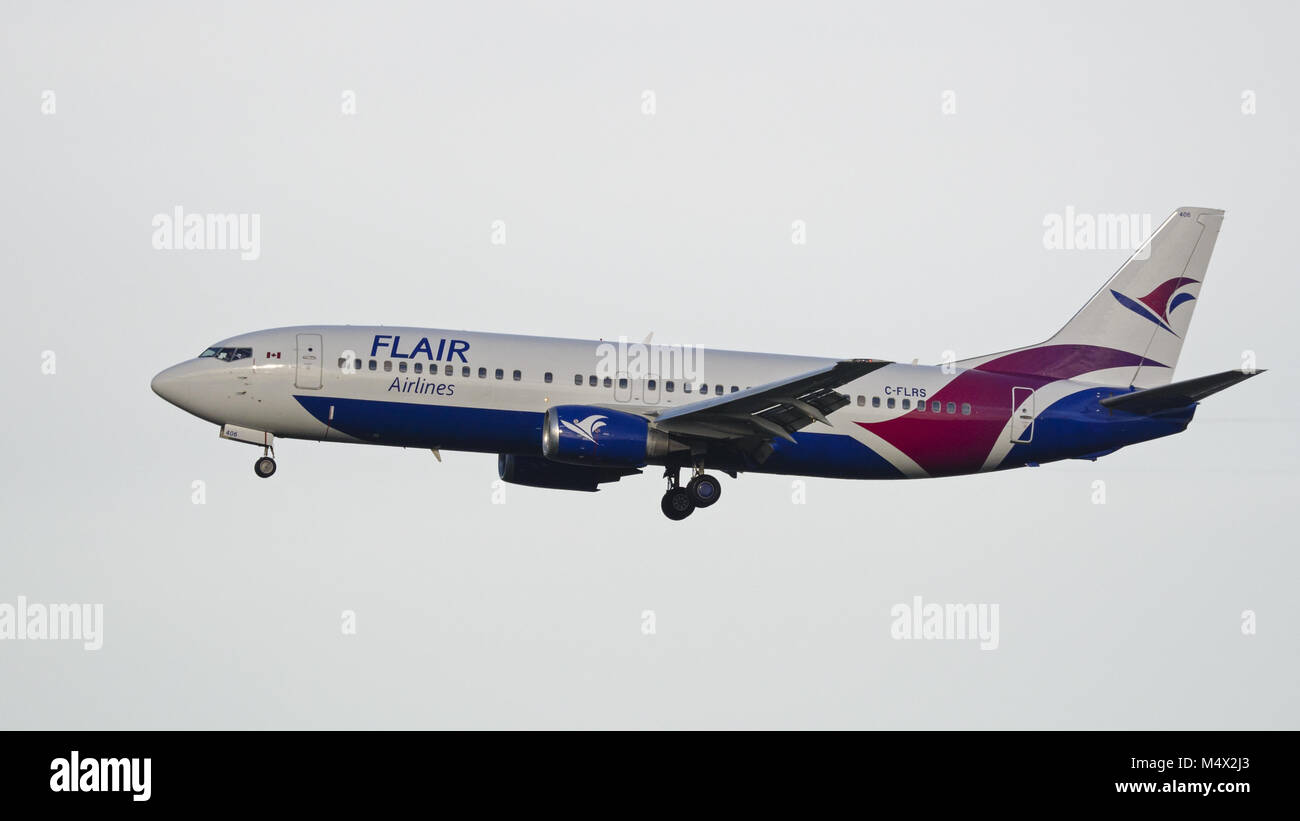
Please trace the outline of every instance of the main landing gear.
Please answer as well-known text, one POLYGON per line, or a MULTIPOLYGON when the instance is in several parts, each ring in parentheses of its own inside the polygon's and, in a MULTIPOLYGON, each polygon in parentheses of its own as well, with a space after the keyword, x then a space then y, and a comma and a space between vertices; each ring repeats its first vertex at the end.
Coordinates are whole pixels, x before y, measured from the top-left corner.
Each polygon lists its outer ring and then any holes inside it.
POLYGON ((661 510, 670 520, 679 521, 686 518, 697 508, 706 508, 715 503, 721 496, 721 483, 714 477, 703 472, 703 467, 697 464, 693 469, 693 476, 685 487, 681 487, 679 478, 680 467, 667 467, 664 473, 668 486, 661 502, 661 510))
POLYGON ((276 470, 276 463, 272 455, 273 451, 268 446, 264 450, 264 455, 255 461, 254 468, 256 475, 261 478, 268 478, 274 474, 276 470))

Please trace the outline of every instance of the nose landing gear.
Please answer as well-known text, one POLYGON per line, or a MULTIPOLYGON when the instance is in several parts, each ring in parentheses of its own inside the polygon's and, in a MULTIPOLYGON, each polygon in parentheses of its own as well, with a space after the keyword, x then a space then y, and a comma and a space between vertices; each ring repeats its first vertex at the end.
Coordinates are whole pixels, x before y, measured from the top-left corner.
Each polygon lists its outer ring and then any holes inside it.
POLYGON ((261 478, 268 478, 274 474, 276 470, 276 463, 274 459, 271 455, 272 450, 268 447, 264 449, 264 455, 256 460, 254 466, 255 474, 261 478))

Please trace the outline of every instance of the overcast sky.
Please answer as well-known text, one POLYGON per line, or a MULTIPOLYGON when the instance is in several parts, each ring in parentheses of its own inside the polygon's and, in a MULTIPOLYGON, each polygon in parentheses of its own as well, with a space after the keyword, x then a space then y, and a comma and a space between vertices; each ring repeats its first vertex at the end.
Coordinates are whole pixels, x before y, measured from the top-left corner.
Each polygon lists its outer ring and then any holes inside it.
POLYGON ((1086 3, 1067 10, 1034 3, 753 4, 5 3, 0 13, 0 244, 4 287, 0 601, 103 603, 105 644, 0 640, 0 728, 516 727, 1257 728, 1300 726, 1295 500, 1297 493, 1295 326, 1297 145, 1300 117, 1295 7, 1280 3, 1086 3), (806 481, 754 474, 727 482, 719 505, 674 525, 658 511, 662 482, 652 471, 591 495, 510 487, 493 503, 494 456, 284 441, 272 480, 253 476, 255 453, 150 392, 151 375, 234 333, 299 323, 382 323, 589 338, 624 336, 759 351, 936 362, 1041 341, 1060 327, 1128 256, 1124 249, 1046 249, 1044 218, 1065 212, 1149 215, 1155 225, 1182 204, 1228 211, 1175 378, 1238 368, 1247 350, 1270 372, 1207 401, 1186 433, 1108 456, 986 476, 904 482, 806 481), (891 608, 914 598, 999 605, 1000 645, 891 639, 891 608), (260 215, 260 252, 154 249, 152 218, 173 210, 260 215), (355 636, 341 630, 344 610, 356 613, 355 636))

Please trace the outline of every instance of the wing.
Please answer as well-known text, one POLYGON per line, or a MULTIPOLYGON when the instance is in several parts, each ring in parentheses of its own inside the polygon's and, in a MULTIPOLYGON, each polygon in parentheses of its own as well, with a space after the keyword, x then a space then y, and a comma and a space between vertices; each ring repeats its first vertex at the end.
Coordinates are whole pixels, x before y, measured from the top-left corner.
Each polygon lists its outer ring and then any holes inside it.
POLYGON ((700 401, 651 415, 651 425, 678 440, 697 440, 704 446, 726 444, 748 453, 761 463, 771 452, 771 440, 778 437, 794 443, 793 433, 815 421, 830 425, 826 415, 849 404, 849 398, 835 389, 889 364, 883 360, 857 359, 842 361, 795 377, 700 401))

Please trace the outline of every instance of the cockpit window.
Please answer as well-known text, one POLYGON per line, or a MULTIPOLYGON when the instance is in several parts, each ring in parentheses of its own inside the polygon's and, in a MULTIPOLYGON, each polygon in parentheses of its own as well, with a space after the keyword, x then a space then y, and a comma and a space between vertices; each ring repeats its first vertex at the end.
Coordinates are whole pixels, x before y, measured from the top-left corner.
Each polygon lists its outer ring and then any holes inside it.
POLYGON ((222 361, 234 361, 243 359, 252 358, 252 348, 224 348, 212 347, 207 349, 199 355, 199 358, 215 358, 222 361))

